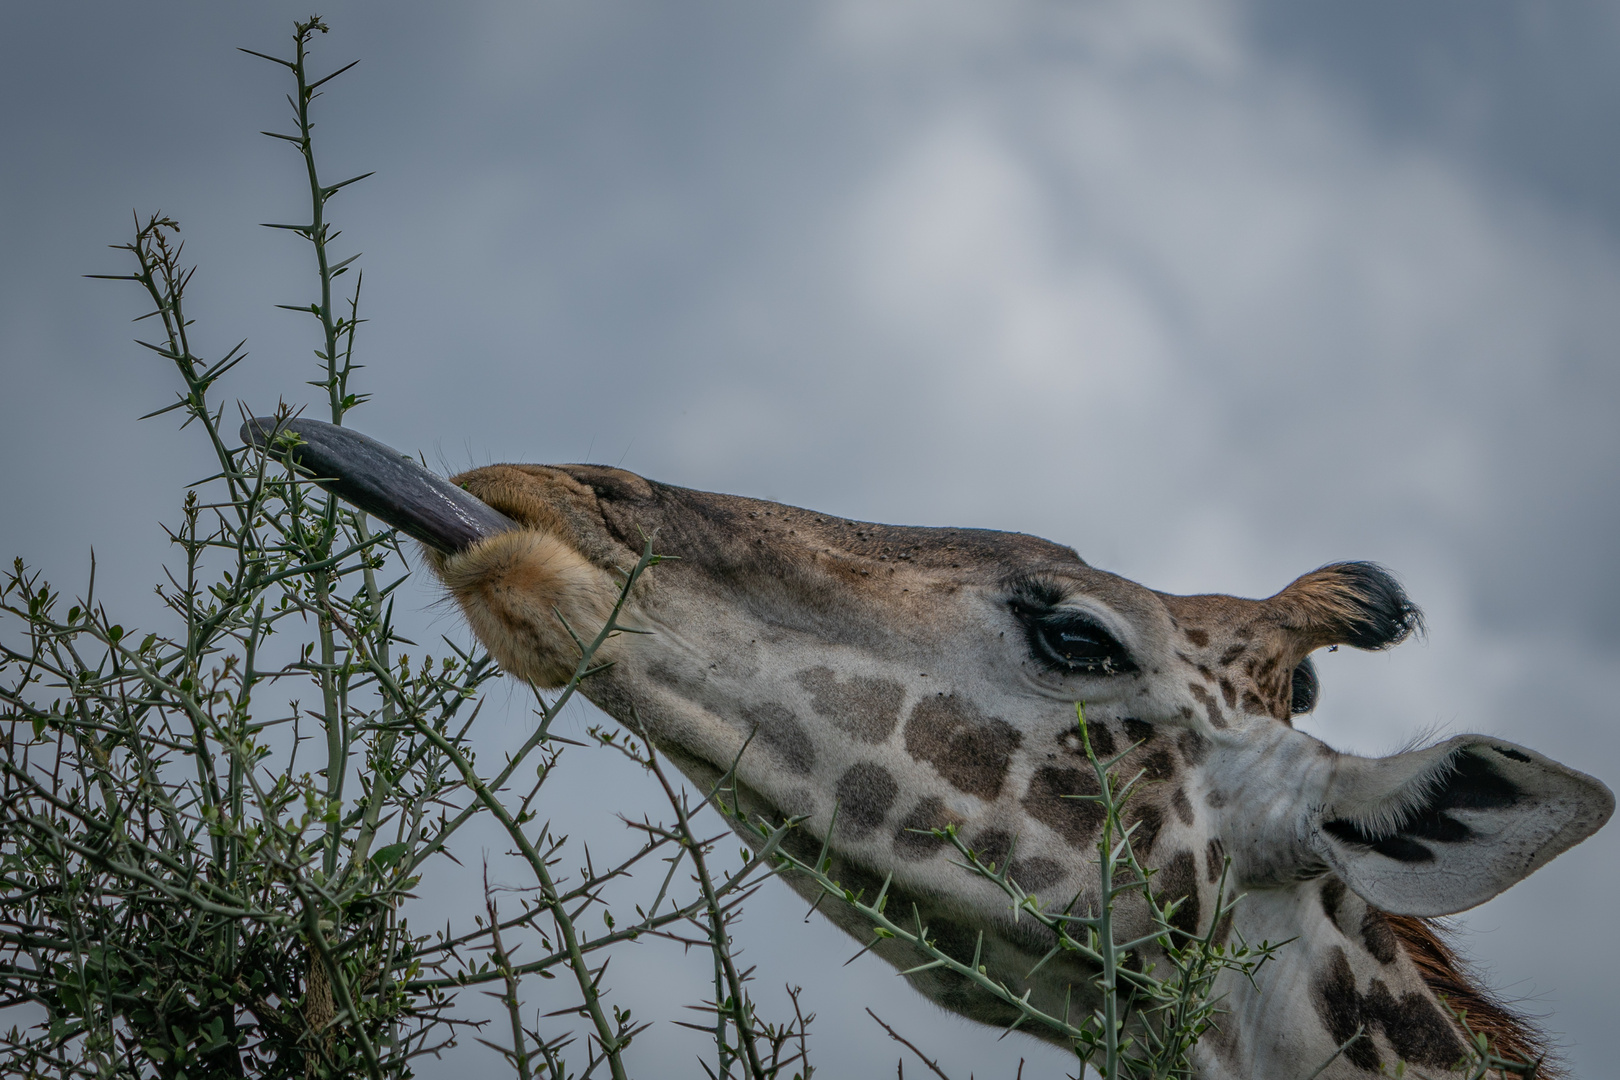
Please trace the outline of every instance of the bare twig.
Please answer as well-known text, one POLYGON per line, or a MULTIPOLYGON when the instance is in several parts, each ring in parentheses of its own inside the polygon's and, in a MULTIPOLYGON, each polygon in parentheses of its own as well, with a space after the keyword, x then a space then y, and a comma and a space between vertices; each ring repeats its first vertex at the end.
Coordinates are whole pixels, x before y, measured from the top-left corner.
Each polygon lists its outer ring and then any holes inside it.
MULTIPOLYGON (((879 1017, 870 1008, 866 1008, 866 1012, 886 1031, 893 1040, 899 1042, 912 1052, 926 1066, 937 1076, 944 1080, 950 1080, 949 1076, 940 1068, 936 1061, 930 1059, 916 1046, 879 1017)), ((903 1078, 903 1066, 899 1071, 899 1075, 903 1078)))

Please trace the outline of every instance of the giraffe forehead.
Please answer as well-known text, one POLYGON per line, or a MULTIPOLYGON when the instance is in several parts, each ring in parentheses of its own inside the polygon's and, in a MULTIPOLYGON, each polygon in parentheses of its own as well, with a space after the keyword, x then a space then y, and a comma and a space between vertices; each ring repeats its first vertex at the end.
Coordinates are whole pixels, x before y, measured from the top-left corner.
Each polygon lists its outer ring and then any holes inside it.
POLYGON ((596 561, 620 561, 650 541, 661 555, 673 557, 660 576, 668 579, 687 574, 686 588, 698 588, 698 577, 731 602, 759 592, 771 603, 826 607, 866 599, 899 613, 922 597, 945 597, 962 588, 1003 586, 1010 581, 1042 576, 1062 580, 1065 588, 1105 596, 1111 605, 1150 611, 1158 606, 1151 592, 1119 577, 1090 567, 1071 548, 1027 534, 984 529, 888 525, 854 520, 769 501, 681 488, 646 480, 621 470, 592 466, 500 466, 478 469, 455 478, 455 482, 525 526, 565 533, 596 561))

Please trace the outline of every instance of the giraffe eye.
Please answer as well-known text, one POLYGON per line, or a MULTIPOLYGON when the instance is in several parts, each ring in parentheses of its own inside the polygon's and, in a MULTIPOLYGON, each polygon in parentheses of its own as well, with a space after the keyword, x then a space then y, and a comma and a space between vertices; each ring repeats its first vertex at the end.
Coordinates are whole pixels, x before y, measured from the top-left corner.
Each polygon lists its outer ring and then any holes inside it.
POLYGON ((1033 654, 1045 666, 1057 672, 1105 675, 1133 672, 1137 669, 1124 646, 1097 621, 1075 612, 1053 611, 1038 615, 1023 612, 1033 654))
POLYGON ((1320 690, 1319 680, 1312 660, 1306 659, 1293 670, 1292 679, 1291 712, 1296 715, 1310 712, 1316 706, 1320 690))

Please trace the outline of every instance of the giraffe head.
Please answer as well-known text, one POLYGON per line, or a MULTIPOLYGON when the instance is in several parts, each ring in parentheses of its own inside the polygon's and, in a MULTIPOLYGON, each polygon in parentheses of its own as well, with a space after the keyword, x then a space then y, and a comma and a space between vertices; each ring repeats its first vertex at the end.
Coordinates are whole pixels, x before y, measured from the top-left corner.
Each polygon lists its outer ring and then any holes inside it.
MULTIPOLYGON (((971 951, 981 930, 990 971, 1057 1012, 1070 992, 1083 1002, 1091 972, 1052 964, 1025 978, 1050 943, 993 886, 962 871, 930 830, 950 824, 983 859, 1005 865, 1026 889, 1058 903, 1094 890, 1099 809, 1069 796, 1097 790, 1078 741, 1073 704, 1082 700, 1100 756, 1134 747, 1122 770, 1144 774, 1126 815, 1161 896, 1186 898, 1175 919, 1190 932, 1208 924, 1224 866, 1245 896, 1235 925, 1248 941, 1294 939, 1257 989, 1237 978, 1224 988, 1232 1015, 1198 1049, 1203 1077, 1304 1076, 1358 1028, 1366 1033, 1323 1076, 1370 1076, 1398 1061, 1443 1072, 1462 1056, 1459 1030, 1434 997, 1443 988, 1510 1044, 1529 1047, 1532 1034, 1468 983, 1422 918, 1460 911, 1490 898, 1595 831, 1611 816, 1614 798, 1601 783, 1516 744, 1475 734, 1379 759, 1341 754, 1291 724, 1318 695, 1309 653, 1324 646, 1391 647, 1419 626, 1419 613, 1388 573, 1366 563, 1326 566, 1264 600, 1162 594, 1087 565, 1068 548, 1023 534, 866 524, 773 503, 675 488, 607 467, 497 465, 455 478, 477 515, 492 507, 507 518, 449 535, 420 500, 385 491, 369 506, 429 543, 429 559, 483 642, 508 671, 543 687, 566 681, 579 655, 564 620, 582 634, 601 626, 647 537, 666 560, 636 586, 622 621, 650 633, 615 637, 605 647, 611 666, 581 687, 606 712, 635 727, 700 783, 732 768, 747 810, 772 818, 801 817, 813 850, 830 836, 835 878, 870 891, 892 874, 891 896, 917 904, 945 949, 971 951)), ((991 1024, 1011 1020, 1004 1007, 936 968, 912 978, 918 989, 953 1010, 991 1024)), ((891 962, 912 967, 916 954, 884 946, 891 962)))

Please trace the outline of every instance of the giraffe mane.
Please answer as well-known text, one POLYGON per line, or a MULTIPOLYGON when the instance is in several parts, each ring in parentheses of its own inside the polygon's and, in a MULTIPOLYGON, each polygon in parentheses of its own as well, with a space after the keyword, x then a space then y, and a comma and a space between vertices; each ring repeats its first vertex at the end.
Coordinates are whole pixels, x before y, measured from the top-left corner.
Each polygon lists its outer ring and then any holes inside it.
POLYGON ((1415 916, 1388 915, 1388 922, 1432 993, 1444 997, 1451 1010, 1466 1015, 1467 1026, 1476 1034, 1485 1035, 1492 1052, 1503 1058, 1540 1064, 1533 1075, 1540 1080, 1558 1080, 1567 1076, 1548 1039, 1530 1020, 1515 1013, 1484 985, 1448 940, 1454 929, 1439 920, 1415 916))

